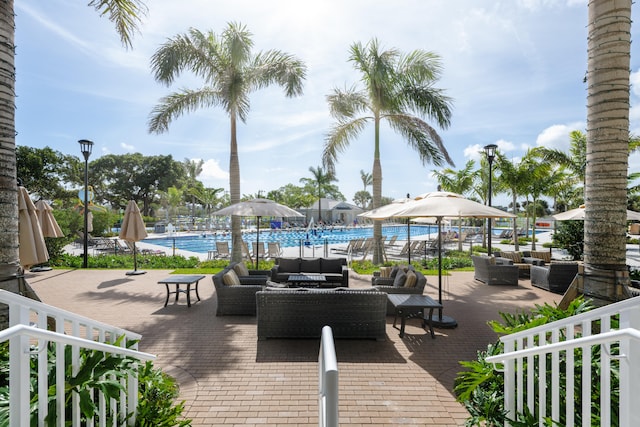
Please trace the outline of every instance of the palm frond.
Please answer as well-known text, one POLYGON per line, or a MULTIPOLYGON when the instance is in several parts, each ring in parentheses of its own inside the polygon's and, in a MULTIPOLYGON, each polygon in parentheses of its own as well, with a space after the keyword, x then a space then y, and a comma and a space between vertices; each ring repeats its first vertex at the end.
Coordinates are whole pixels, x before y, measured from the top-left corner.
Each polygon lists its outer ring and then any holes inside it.
POLYGON ((338 154, 343 152, 347 147, 350 141, 358 135, 364 128, 367 123, 372 118, 368 117, 364 117, 346 122, 339 122, 334 126, 332 127, 325 140, 325 145, 322 158, 322 162, 325 168, 332 174, 335 172, 335 162, 336 164, 338 154))
POLYGON ((368 103, 368 98, 365 92, 359 91, 353 86, 343 90, 335 88, 331 94, 327 95, 326 99, 328 103, 331 116, 339 120, 344 120, 351 119, 358 114, 370 111, 370 107, 368 103))
POLYGON ((220 94, 209 87, 205 87, 198 90, 194 90, 184 89, 180 92, 173 93, 161 99, 159 104, 155 106, 150 115, 149 124, 149 132, 159 134, 168 131, 168 127, 171 121, 177 117, 185 113, 194 111, 198 108, 209 107, 219 105, 224 98, 220 94))
POLYGON ((409 115, 396 114, 394 115, 384 116, 387 120, 392 128, 406 138, 408 145, 417 151, 420 159, 424 164, 431 163, 437 166, 442 166, 445 161, 449 164, 453 166, 454 164, 447 151, 440 137, 434 128, 420 118, 409 115))
POLYGON ((256 88, 263 88, 275 83, 279 85, 285 89, 285 96, 290 97, 297 96, 302 94, 303 82, 306 77, 306 67, 303 62, 292 55, 278 50, 270 50, 260 53, 254 58, 252 67, 250 67, 251 79, 256 88))
POLYGON ((100 13, 100 16, 107 16, 109 20, 115 24, 116 30, 120 36, 122 44, 129 48, 132 47, 132 38, 135 32, 139 32, 139 25, 142 22, 141 17, 147 15, 148 9, 142 0, 91 0, 88 5, 92 7, 100 13))

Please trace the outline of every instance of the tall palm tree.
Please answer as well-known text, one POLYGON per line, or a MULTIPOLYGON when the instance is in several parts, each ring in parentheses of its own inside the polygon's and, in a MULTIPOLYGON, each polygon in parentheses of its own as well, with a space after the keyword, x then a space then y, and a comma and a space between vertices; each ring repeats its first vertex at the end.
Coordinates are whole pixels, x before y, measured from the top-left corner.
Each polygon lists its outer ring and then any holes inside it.
MULTIPOLYGON (((182 115, 200 108, 222 107, 230 119, 230 200, 232 204, 240 202, 241 196, 237 133, 237 120, 245 123, 250 109, 249 93, 275 83, 283 88, 287 97, 301 95, 306 68, 302 61, 289 54, 276 50, 253 53, 252 35, 242 24, 230 23, 219 36, 210 31, 205 33, 193 28, 186 33, 178 35, 164 43, 152 56, 151 65, 156 80, 168 86, 184 71, 192 72, 204 80, 205 85, 198 89, 183 89, 162 98, 151 114, 149 122, 149 131, 155 133, 167 132, 171 122, 182 115)), ((242 236, 240 216, 232 216, 232 261, 241 261, 242 236)))
POLYGON ((585 192, 584 287, 586 293, 600 297, 605 303, 620 298, 619 290, 625 287, 616 285, 629 284, 626 262, 626 224, 627 180, 629 141, 630 45, 632 0, 611 1, 607 0, 593 0, 588 3, 588 66, 586 80, 588 89, 587 96, 587 144, 585 192))
POLYGON ((361 180, 363 184, 363 191, 367 191, 367 187, 373 184, 373 178, 372 174, 364 171, 365 170, 360 170, 360 174, 361 180))
POLYGON ((186 158, 183 161, 183 166, 186 172, 187 184, 186 193, 191 195, 191 216, 192 224, 195 220, 195 196, 193 192, 197 187, 198 183, 197 178, 203 171, 204 160, 201 159, 197 160, 193 160, 186 158))
MULTIPOLYGON (((0 242, 0 287, 16 293, 19 289, 20 281, 16 279, 20 274, 18 242, 18 211, 15 142, 15 48, 14 41, 15 35, 14 0, 0 1, 0 58, 0 73, 2 80, 0 94, 0 162, 3 166, 0 175, 0 242)), ((93 7, 102 16, 106 15, 114 24, 123 44, 131 48, 132 38, 137 31, 142 17, 147 13, 147 8, 141 0, 91 0, 88 5, 93 7)))
MULTIPOLYGON (((446 162, 453 164, 436 129, 427 123, 423 118, 434 120, 439 127, 445 129, 450 125, 451 109, 451 99, 445 95, 443 90, 433 87, 441 73, 440 59, 436 54, 420 50, 415 50, 405 55, 395 49, 381 50, 378 40, 374 39, 364 45, 355 42, 351 47, 349 60, 361 74, 362 90, 355 87, 334 90, 327 98, 331 114, 337 121, 327 135, 323 155, 323 165, 333 172, 338 156, 363 130, 368 123, 373 123, 374 131, 373 164, 372 171, 373 183, 373 209, 380 206, 382 195, 382 173, 380 157, 380 125, 384 119, 392 129, 402 135, 409 145, 418 152, 420 160, 425 164, 429 162, 439 166, 446 162)), ((373 263, 380 264, 383 259, 381 222, 374 222, 374 250, 373 263)))
POLYGON ((220 201, 218 194, 223 193, 225 188, 203 188, 195 187, 190 190, 190 194, 196 198, 203 206, 207 213, 207 228, 210 228, 211 222, 211 209, 215 207, 220 201))
MULTIPOLYGON (((515 163, 499 152, 496 152, 496 168, 499 172, 497 186, 505 189, 512 195, 512 204, 513 214, 517 216, 517 199, 520 194, 525 194, 527 186, 529 182, 528 169, 526 164, 522 162, 515 163)), ((519 252, 517 218, 513 218, 512 226, 513 230, 513 235, 515 250, 519 252)))
POLYGON ((318 204, 318 222, 322 221, 321 198, 328 192, 333 190, 332 182, 338 181, 333 173, 327 171, 320 166, 316 168, 310 166, 309 169, 314 178, 301 178, 300 182, 310 185, 317 188, 318 204))

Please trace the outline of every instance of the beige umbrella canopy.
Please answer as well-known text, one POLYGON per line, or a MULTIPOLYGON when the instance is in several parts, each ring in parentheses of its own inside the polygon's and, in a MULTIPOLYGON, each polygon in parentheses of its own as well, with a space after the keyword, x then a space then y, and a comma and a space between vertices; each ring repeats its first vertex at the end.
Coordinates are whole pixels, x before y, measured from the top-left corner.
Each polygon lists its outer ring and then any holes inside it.
MULTIPOLYGON (((581 205, 580 207, 563 212, 552 216, 556 220, 560 221, 571 220, 585 220, 585 205, 581 205)), ((627 210, 627 221, 640 221, 640 213, 635 211, 627 210)))
MULTIPOLYGON (((228 206, 213 213, 213 215, 220 216, 229 216, 234 215, 238 216, 257 217, 257 245, 259 245, 260 222, 260 218, 264 216, 277 217, 303 217, 304 215, 286 206, 269 199, 256 198, 248 201, 241 202, 228 206)), ((256 252, 256 269, 258 268, 259 252, 256 252)))
MULTIPOLYGON (((406 204, 404 208, 393 216, 396 217, 436 217, 438 221, 438 235, 441 239, 441 227, 442 219, 446 217, 461 218, 465 217, 482 218, 512 218, 516 215, 495 208, 484 205, 466 198, 459 194, 447 192, 433 192, 421 195, 419 200, 406 204)), ((442 315, 441 309, 438 318, 432 318, 433 323, 445 327, 454 327, 458 324, 454 319, 442 315)), ((439 267, 439 296, 438 301, 442 304, 442 267, 441 250, 438 251, 439 267)))
POLYGON ((137 259, 135 242, 142 240, 148 236, 144 222, 138 206, 135 201, 130 200, 125 211, 123 220, 119 236, 122 239, 133 243, 133 248, 134 270, 126 273, 128 275, 137 275, 147 273, 144 271, 137 270, 137 259))
POLYGON ((42 199, 35 203, 38 219, 41 227, 42 233, 44 237, 52 237, 50 238, 64 237, 64 234, 60 228, 54 216, 53 215, 53 211, 50 205, 42 199))
POLYGON ((28 193, 24 187, 20 186, 18 190, 19 228, 19 252, 20 264, 25 268, 48 261, 49 257, 41 228, 38 219, 37 210, 28 193))

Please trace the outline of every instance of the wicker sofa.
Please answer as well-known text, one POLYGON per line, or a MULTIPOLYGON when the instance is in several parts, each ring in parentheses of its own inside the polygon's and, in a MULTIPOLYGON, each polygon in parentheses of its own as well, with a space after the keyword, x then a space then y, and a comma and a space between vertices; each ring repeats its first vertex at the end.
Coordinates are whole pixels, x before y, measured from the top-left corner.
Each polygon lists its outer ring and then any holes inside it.
POLYGON ((565 262, 555 261, 550 264, 543 266, 531 266, 531 285, 547 290, 551 292, 563 294, 567 289, 575 277, 578 273, 578 266, 577 262, 565 262))
POLYGON ((284 257, 276 258, 275 264, 271 271, 271 280, 277 282, 283 283, 288 281, 290 275, 295 274, 324 274, 327 284, 337 287, 349 287, 349 272, 346 258, 306 258, 294 257, 295 258, 284 257))
MULTIPOLYGON (((375 274, 372 278, 372 286, 376 289, 387 294, 415 294, 422 295, 427 282, 426 277, 420 272, 415 270, 413 266, 406 267, 413 271, 416 276, 416 280, 414 284, 407 286, 406 282, 400 283, 401 281, 397 280, 400 267, 395 265, 394 267, 390 272, 390 277, 381 277, 375 274)), ((388 300, 387 305, 387 315, 395 315, 395 307, 388 300)))
POLYGON ((519 274, 519 270, 518 266, 512 265, 501 265, 495 264, 495 258, 493 257, 472 255, 471 257, 474 265, 474 279, 485 283, 488 285, 518 285, 519 274))
POLYGON ((224 276, 231 270, 234 270, 234 264, 232 263, 224 269, 216 274, 212 278, 216 292, 217 300, 216 316, 229 315, 256 315, 256 303, 255 294, 266 286, 270 272, 269 270, 250 270, 248 276, 237 276, 240 284, 234 285, 225 284, 224 276))
POLYGON ((323 325, 329 325, 332 329, 334 338, 366 338, 380 340, 386 339, 386 322, 387 294, 376 290, 339 288, 335 289, 267 289, 256 293, 257 319, 257 333, 259 341, 269 338, 320 338, 323 325))

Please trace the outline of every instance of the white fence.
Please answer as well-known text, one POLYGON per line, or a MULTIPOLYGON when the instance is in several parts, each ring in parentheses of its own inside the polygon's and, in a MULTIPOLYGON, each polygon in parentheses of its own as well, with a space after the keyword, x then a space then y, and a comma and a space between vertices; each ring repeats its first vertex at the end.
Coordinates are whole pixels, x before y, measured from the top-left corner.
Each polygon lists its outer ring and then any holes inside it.
MULTIPOLYGON (((73 375, 78 374, 81 349, 97 350, 106 353, 129 357, 139 360, 152 360, 156 356, 137 351, 137 342, 141 336, 132 332, 89 319, 0 289, 0 302, 9 305, 9 328, 0 332, 0 343, 9 340, 10 364, 10 426, 30 426, 30 389, 32 382, 37 386, 37 421, 39 426, 45 425, 45 419, 49 413, 48 402, 49 387, 53 385, 48 383, 50 364, 55 363, 56 415, 57 425, 64 425, 69 422, 74 426, 81 425, 80 400, 76 392, 72 394, 72 411, 71 420, 66 420, 65 409, 65 402, 68 396, 65 392, 65 362, 70 363, 73 375), (37 374, 32 378, 30 365, 32 358, 36 360, 37 374), (71 346, 71 360, 65 361, 65 346, 71 346), (50 360, 49 343, 54 343, 52 347, 55 360, 50 360), (55 330, 48 330, 49 323, 55 330), (112 345, 117 342, 118 346, 112 345)), ((105 426, 109 415, 123 419, 130 413, 135 414, 128 422, 133 425, 137 405, 138 387, 137 377, 131 375, 121 382, 125 392, 120 393, 120 399, 111 399, 108 406, 105 397, 98 389, 93 390, 93 399, 99 409, 94 420, 89 420, 83 425, 92 426, 105 426), (107 414, 107 407, 111 408, 111 413, 107 414)))
POLYGON ((338 407, 339 403, 338 376, 337 360, 331 326, 323 326, 319 354, 319 427, 337 427, 339 423, 338 407))
POLYGON ((638 397, 640 393, 640 298, 632 298, 581 314, 503 337, 504 354, 487 358, 487 363, 504 363, 504 390, 505 408, 510 419, 515 419, 517 413, 524 413, 526 409, 537 417, 540 426, 544 425, 544 419, 548 417, 557 422, 563 419, 562 425, 572 427, 581 419, 581 426, 590 426, 599 419, 599 425, 629 427, 640 425, 640 411, 638 407, 638 397), (613 405, 616 399, 611 398, 618 395, 618 405, 613 405))

